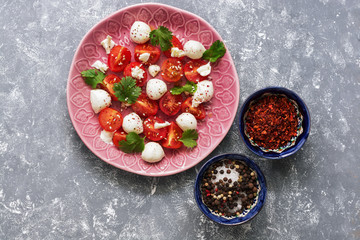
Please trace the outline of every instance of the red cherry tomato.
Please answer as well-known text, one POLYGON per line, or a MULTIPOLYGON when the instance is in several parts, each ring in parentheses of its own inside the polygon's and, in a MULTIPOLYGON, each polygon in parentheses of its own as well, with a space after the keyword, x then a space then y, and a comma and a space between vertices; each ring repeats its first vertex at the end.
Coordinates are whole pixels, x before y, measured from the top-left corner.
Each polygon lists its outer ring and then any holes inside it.
POLYGON ((144 128, 144 133, 146 137, 152 141, 158 141, 164 138, 167 134, 167 127, 162 128, 158 129, 155 129, 154 125, 156 124, 154 123, 163 123, 165 122, 161 119, 155 116, 150 116, 145 120, 143 124, 144 128))
POLYGON ((146 117, 156 115, 156 114, 158 110, 158 105, 156 101, 149 99, 145 93, 143 92, 138 98, 136 102, 135 103, 131 105, 132 109, 141 117, 146 117))
POLYGON ((196 119, 201 120, 205 118, 206 117, 206 113, 204 108, 203 105, 200 104, 198 107, 192 107, 192 97, 189 97, 183 102, 181 106, 181 110, 182 112, 186 112, 190 113, 194 115, 196 119))
POLYGON ((121 127, 119 130, 114 133, 113 138, 112 140, 115 146, 118 147, 119 147, 119 142, 123 140, 127 141, 126 140, 126 134, 127 136, 126 132, 123 131, 121 127))
POLYGON ((103 80, 103 86, 102 88, 107 91, 110 95, 112 99, 112 100, 116 101, 118 100, 116 96, 114 94, 114 89, 113 91, 114 84, 119 82, 122 80, 119 77, 113 74, 109 74, 111 75, 107 75, 103 80))
POLYGON ((172 121, 170 126, 168 126, 168 133, 166 137, 161 141, 161 145, 166 148, 169 148, 174 149, 179 148, 182 146, 182 142, 179 141, 179 140, 182 136, 182 131, 178 125, 175 123, 173 122, 172 121))
POLYGON ((207 79, 207 76, 201 76, 197 71, 198 68, 206 64, 207 64, 207 62, 203 60, 199 59, 200 60, 191 60, 185 64, 184 69, 185 77, 190 81, 196 83, 207 79))
POLYGON ((163 63, 161 67, 161 75, 163 79, 169 82, 176 82, 180 80, 183 75, 183 67, 181 61, 176 58, 167 58, 163 63))
POLYGON ((108 65, 110 70, 114 72, 120 72, 124 70, 127 64, 129 64, 131 60, 131 52, 125 47, 120 46, 116 46, 114 47, 113 47, 109 55, 108 56, 108 65))
MULTIPOLYGON (((177 37, 173 36, 172 41, 171 39, 172 46, 169 50, 165 51, 164 52, 165 56, 169 58, 171 58, 171 49, 172 47, 176 47, 180 49, 181 50, 183 50, 183 46, 182 44, 177 37)), ((179 57, 181 58, 176 58, 180 60, 181 60, 185 57, 179 57)))
POLYGON ((99 114, 99 122, 102 128, 107 131, 113 132, 117 130, 122 126, 123 118, 120 112, 114 109, 110 108, 104 108, 99 114))
POLYGON ((124 70, 124 77, 125 77, 129 76, 134 78, 135 79, 136 79, 137 86, 144 86, 145 82, 146 82, 147 76, 146 70, 141 63, 137 62, 132 62, 126 66, 124 70), (141 72, 140 76, 134 76, 133 73, 133 69, 135 69, 138 68, 142 70, 143 72, 139 71, 141 72))
POLYGON ((162 112, 169 116, 173 116, 177 114, 181 108, 182 100, 183 100, 181 95, 172 95, 169 91, 160 99, 159 104, 160 108, 162 112))
POLYGON ((144 53, 148 53, 150 54, 149 59, 143 64, 155 64, 159 59, 161 52, 157 47, 150 45, 152 44, 146 43, 148 44, 140 44, 135 47, 135 50, 134 57, 137 62, 142 62, 139 58, 140 55, 144 53))

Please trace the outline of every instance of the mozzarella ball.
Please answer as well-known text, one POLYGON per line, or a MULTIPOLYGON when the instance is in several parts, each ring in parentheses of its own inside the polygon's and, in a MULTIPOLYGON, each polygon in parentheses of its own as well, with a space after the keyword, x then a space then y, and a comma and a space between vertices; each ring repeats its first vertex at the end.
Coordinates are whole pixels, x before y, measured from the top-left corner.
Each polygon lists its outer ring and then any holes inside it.
POLYGON ((124 117, 122 126, 123 130, 127 133, 134 132, 138 134, 141 134, 143 131, 143 123, 141 119, 135 112, 129 114, 124 117))
POLYGON ((150 142, 146 144, 145 143, 145 147, 141 155, 142 159, 147 162, 152 163, 159 162, 165 155, 164 151, 160 144, 156 142, 150 142))
POLYGON ((160 71, 160 66, 156 65, 150 65, 148 69, 149 72, 152 77, 155 77, 160 71))
POLYGON ((100 135, 101 141, 102 139, 105 143, 113 145, 112 139, 114 134, 114 132, 110 132, 105 130, 102 130, 100 135))
POLYGON ((146 93, 149 98, 153 100, 157 100, 161 98, 167 91, 167 86, 165 82, 161 80, 157 79, 151 79, 147 82, 146 89, 146 93))
POLYGON ((187 42, 186 42, 184 46, 184 50, 186 55, 187 56, 192 59, 200 59, 205 51, 206 51, 205 47, 199 42, 197 41, 191 40, 187 42))
POLYGON ((100 89, 95 89, 90 91, 90 100, 93 111, 97 114, 98 113, 102 110, 110 106, 111 104, 111 98, 109 94, 109 93, 104 90, 100 89))
POLYGON ((197 71, 200 75, 204 77, 209 75, 211 72, 211 66, 209 61, 207 64, 200 66, 197 70, 197 71))
POLYGON ((139 21, 135 21, 132 26, 130 32, 130 37, 133 42, 140 44, 146 43, 150 38, 149 37, 151 30, 150 26, 143 22, 139 21))
POLYGON ((179 127, 184 131, 188 130, 189 129, 196 129, 197 127, 197 121, 195 117, 190 113, 182 113, 176 118, 176 122, 179 127))
POLYGON ((206 80, 199 82, 197 85, 197 89, 195 93, 194 94, 192 101, 192 107, 197 107, 202 103, 210 101, 213 96, 214 92, 214 90, 212 82, 207 80, 206 80))

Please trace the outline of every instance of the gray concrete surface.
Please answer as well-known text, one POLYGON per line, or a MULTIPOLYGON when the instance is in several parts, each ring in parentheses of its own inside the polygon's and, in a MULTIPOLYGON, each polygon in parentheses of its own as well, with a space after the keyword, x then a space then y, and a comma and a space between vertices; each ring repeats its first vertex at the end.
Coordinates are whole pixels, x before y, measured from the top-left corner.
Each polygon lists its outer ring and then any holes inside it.
POLYGON ((211 222, 199 211, 193 198, 193 186, 196 173, 206 159, 190 170, 173 176, 158 178, 139 176, 114 168, 96 157, 82 142, 73 128, 67 111, 66 98, 67 77, 73 55, 81 39, 92 26, 112 12, 141 1, 45 1, 12 1, 2 0, 0 6, 0 108, 0 239, 283 239, 299 240, 322 239, 360 239, 360 160, 358 155, 360 115, 360 2, 355 0, 302 0, 296 1, 274 0, 209 0, 159 1, 197 14, 210 23, 222 36, 236 64, 241 86, 241 104, 253 91, 269 85, 284 86, 297 92, 306 102, 311 112, 312 128, 308 141, 296 155, 283 160, 266 160, 258 158, 245 147, 238 134, 237 118, 226 138, 209 157, 225 152, 240 152, 255 160, 259 164, 267 178, 268 192, 266 206, 254 220, 242 226, 224 227, 211 222))

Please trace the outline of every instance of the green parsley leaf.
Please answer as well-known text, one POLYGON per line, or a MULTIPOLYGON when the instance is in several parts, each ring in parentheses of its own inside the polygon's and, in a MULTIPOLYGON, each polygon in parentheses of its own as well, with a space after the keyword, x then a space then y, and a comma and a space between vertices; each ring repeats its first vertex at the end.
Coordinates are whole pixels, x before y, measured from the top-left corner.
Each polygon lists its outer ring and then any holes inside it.
POLYGON ((196 140, 198 139, 198 134, 196 130, 194 129, 189 129, 185 131, 184 131, 182 135, 182 138, 178 140, 184 143, 183 144, 187 147, 192 148, 198 145, 197 144, 196 140))
POLYGON ((95 69, 90 69, 81 72, 81 75, 84 79, 86 84, 90 85, 92 88, 96 88, 97 84, 102 84, 103 79, 105 78, 105 74, 100 71, 99 71, 95 69))
POLYGON ((115 83, 113 88, 114 92, 114 95, 117 97, 119 101, 124 102, 131 104, 135 103, 137 99, 141 93, 141 88, 137 86, 136 85, 136 80, 131 77, 123 77, 119 83, 115 83))
POLYGON ((223 42, 222 42, 218 40, 214 42, 209 49, 204 52, 202 58, 211 62, 216 62, 217 60, 225 55, 226 49, 223 42))
POLYGON ((174 95, 178 95, 182 93, 183 92, 188 92, 192 94, 194 94, 195 93, 197 89, 197 85, 194 82, 188 81, 187 82, 184 86, 177 86, 173 87, 170 91, 170 93, 174 95))
POLYGON ((160 28, 151 31, 150 34, 150 43, 154 46, 160 45, 162 51, 165 51, 171 48, 172 47, 172 43, 171 41, 173 36, 171 31, 167 28, 163 26, 158 27, 160 28))
POLYGON ((119 146, 120 150, 126 153, 134 153, 141 152, 143 151, 145 146, 144 141, 145 137, 143 138, 141 138, 138 134, 134 132, 130 132, 126 137, 126 141, 124 140, 123 140, 119 142, 119 146))

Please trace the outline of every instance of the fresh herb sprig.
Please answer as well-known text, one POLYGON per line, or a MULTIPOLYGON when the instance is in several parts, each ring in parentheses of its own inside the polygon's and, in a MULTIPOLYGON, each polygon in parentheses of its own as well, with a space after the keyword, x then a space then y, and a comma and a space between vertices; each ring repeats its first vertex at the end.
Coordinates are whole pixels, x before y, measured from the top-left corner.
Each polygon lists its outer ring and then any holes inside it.
POLYGON ((141 138, 138 134, 134 132, 131 132, 127 134, 126 139, 119 142, 119 149, 124 152, 127 153, 136 153, 141 152, 143 151, 145 146, 144 141, 145 137, 141 138))
POLYGON ((187 81, 187 83, 183 86, 177 86, 173 87, 170 91, 170 93, 174 95, 178 95, 184 92, 190 92, 188 93, 193 94, 195 93, 197 89, 197 85, 193 82, 187 81))
POLYGON ((114 92, 114 94, 118 99, 119 101, 124 102, 131 104, 135 103, 137 99, 141 93, 141 88, 137 86, 136 85, 136 80, 131 77, 123 77, 119 83, 115 83, 113 88, 114 92))
POLYGON ((224 43, 219 40, 216 40, 211 46, 211 47, 204 52, 202 58, 211 62, 215 62, 220 58, 224 56, 226 52, 226 47, 225 49, 224 43))
POLYGON ((90 69, 81 72, 81 75, 84 79, 86 84, 90 85, 92 88, 96 88, 98 84, 102 84, 103 79, 105 78, 105 74, 100 71, 99 71, 95 69, 90 69))
POLYGON ((189 148, 192 148, 197 146, 197 142, 196 141, 198 138, 198 134, 196 130, 194 129, 187 129, 189 130, 184 131, 181 138, 178 140, 181 141, 184 145, 185 146, 189 148))
POLYGON ((150 34, 150 43, 154 46, 160 45, 162 51, 164 51, 168 50, 172 47, 172 43, 171 41, 173 36, 171 31, 167 28, 163 26, 158 26, 160 27, 156 29, 151 31, 150 34))

